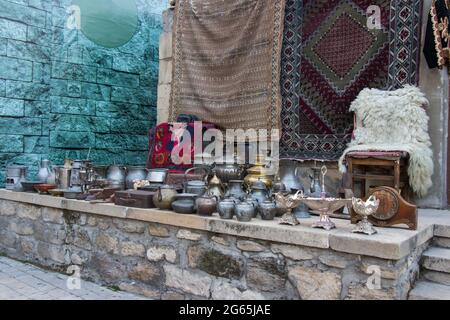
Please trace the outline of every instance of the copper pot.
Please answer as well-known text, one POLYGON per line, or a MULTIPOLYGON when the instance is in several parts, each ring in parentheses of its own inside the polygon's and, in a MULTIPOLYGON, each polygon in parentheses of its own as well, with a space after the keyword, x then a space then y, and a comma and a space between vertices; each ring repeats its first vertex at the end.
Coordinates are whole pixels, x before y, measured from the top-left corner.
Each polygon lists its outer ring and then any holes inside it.
POLYGON ((208 194, 202 196, 197 198, 196 202, 197 212, 199 215, 206 216, 210 216, 217 211, 217 204, 218 200, 216 196, 208 194))

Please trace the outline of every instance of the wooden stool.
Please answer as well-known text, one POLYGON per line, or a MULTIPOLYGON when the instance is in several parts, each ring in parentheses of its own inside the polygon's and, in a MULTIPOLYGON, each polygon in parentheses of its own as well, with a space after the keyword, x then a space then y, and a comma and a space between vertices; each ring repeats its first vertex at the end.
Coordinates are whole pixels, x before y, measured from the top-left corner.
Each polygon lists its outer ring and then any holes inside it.
POLYGON ((366 180, 372 180, 380 183, 370 185, 375 187, 382 186, 391 186, 404 196, 404 198, 409 201, 411 196, 407 171, 408 159, 408 155, 406 152, 394 151, 383 152, 357 151, 347 153, 346 160, 348 167, 348 173, 352 191, 355 195, 355 184, 361 184, 361 198, 365 198, 367 194, 366 185, 366 180))

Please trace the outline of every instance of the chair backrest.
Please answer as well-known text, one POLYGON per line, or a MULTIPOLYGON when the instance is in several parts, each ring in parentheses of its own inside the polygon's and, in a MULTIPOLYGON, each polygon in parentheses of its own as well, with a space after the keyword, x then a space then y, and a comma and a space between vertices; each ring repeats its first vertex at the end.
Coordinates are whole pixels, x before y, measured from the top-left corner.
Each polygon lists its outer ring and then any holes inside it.
POLYGON ((422 142, 428 139, 428 115, 423 107, 428 105, 428 101, 424 95, 418 88, 411 86, 407 86, 404 88, 393 91, 384 91, 376 89, 366 89, 361 92, 351 106, 350 110, 355 112, 354 123, 355 121, 354 139, 353 144, 396 144, 422 142))

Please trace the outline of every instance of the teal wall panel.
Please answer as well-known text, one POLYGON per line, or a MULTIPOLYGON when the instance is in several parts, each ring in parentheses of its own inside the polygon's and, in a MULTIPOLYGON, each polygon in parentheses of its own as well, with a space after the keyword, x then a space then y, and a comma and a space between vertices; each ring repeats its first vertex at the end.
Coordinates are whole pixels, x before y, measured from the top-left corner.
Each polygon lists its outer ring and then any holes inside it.
POLYGON ((156 100, 158 76, 158 41, 162 28, 162 12, 166 9, 168 0, 102 0, 94 5, 94 1, 70 0, 27 0, 22 1, 0 0, 0 185, 4 184, 4 169, 9 164, 24 164, 30 166, 30 179, 36 172, 36 161, 47 157, 60 165, 65 157, 84 158, 89 154, 91 159, 99 164, 118 163, 128 165, 144 164, 147 156, 146 132, 156 121, 156 100), (77 23, 77 9, 72 5, 79 5, 81 24, 77 23), (113 8, 128 8, 126 12, 115 12, 113 8), (109 9, 100 11, 96 6, 109 9))

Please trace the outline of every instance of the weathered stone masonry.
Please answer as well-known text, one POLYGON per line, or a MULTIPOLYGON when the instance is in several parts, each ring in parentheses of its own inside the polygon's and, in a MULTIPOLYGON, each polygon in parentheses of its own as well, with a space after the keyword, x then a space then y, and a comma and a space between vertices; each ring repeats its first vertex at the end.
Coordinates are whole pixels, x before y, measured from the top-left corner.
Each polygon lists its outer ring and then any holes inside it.
POLYGON ((161 12, 167 5, 167 0, 136 0, 139 24, 137 32, 128 43, 118 48, 104 48, 88 40, 80 30, 67 28, 66 23, 69 14, 66 10, 72 0, 0 0, 0 187, 4 182, 5 165, 14 163, 32 166, 31 179, 36 172, 36 163, 42 157, 48 157, 56 163, 62 164, 64 157, 85 158, 91 148, 90 158, 99 164, 119 163, 124 164, 145 164, 148 144, 146 136, 147 131, 156 121, 156 102, 158 75, 158 43, 162 25, 161 12))
MULTIPOLYGON (((419 268, 418 262, 429 241, 428 230, 411 243, 402 243, 399 250, 407 249, 407 255, 397 259, 385 259, 341 252, 326 247, 321 237, 312 237, 306 233, 299 235, 298 241, 312 244, 310 246, 289 244, 284 242, 251 239, 230 234, 246 234, 251 228, 241 224, 230 224, 214 218, 205 222, 212 228, 224 229, 224 233, 198 230, 203 227, 202 217, 186 218, 186 225, 192 224, 192 228, 188 228, 119 217, 119 209, 128 212, 126 208, 112 206, 108 217, 108 205, 98 209, 106 214, 94 214, 4 200, 0 200, 0 252, 14 258, 27 261, 56 270, 65 271, 70 264, 81 266, 81 276, 86 279, 157 299, 259 299, 263 298, 280 299, 405 299, 419 268), (381 267, 382 290, 369 290, 366 286, 371 264, 381 267), (413 246, 419 244, 417 248, 409 250, 404 244, 413 246)), ((147 212, 140 210, 133 213, 150 221, 153 213, 159 219, 169 212, 147 212)), ((66 208, 79 207, 79 201, 68 200, 66 208)), ((382 246, 376 243, 361 246, 362 252, 373 245, 382 246)), ((268 228, 267 237, 272 237, 268 228)))

